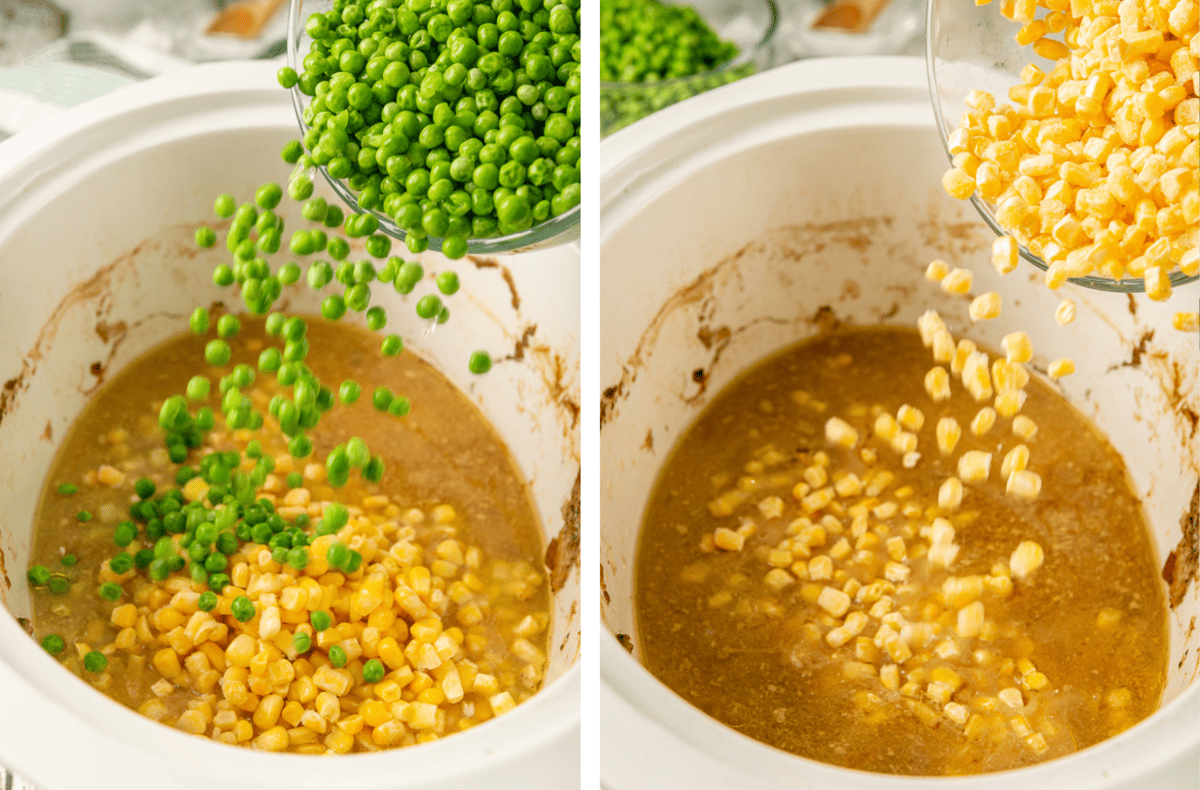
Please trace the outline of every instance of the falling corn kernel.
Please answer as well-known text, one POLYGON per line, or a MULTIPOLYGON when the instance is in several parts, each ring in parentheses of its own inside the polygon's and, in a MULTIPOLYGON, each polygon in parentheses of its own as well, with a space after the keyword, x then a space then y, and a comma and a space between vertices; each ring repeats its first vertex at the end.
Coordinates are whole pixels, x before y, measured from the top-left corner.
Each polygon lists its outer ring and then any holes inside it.
POLYGON ((1188 332, 1196 332, 1200 331, 1200 312, 1176 312, 1173 316, 1173 325, 1176 330, 1188 332))
POLYGON ((972 321, 990 320, 998 317, 1001 313, 1002 301, 999 293, 993 291, 978 296, 971 303, 969 309, 969 315, 972 321))
POLYGON ((990 472, 991 454, 983 451, 967 451, 960 456, 958 463, 958 477, 965 483, 979 483, 986 480, 990 472))
POLYGON ((1019 249, 1017 240, 1010 236, 1000 236, 993 243, 991 261, 995 269, 1001 274, 1006 274, 1016 269, 1019 259, 1019 249))
POLYGON ((943 329, 939 329, 936 333, 933 340, 932 351, 933 358, 936 362, 949 363, 953 360, 956 349, 956 344, 951 334, 943 329))
POLYGON ((928 266, 925 272, 925 278, 930 281, 939 282, 948 274, 949 268, 946 262, 939 259, 931 262, 928 266))
POLYGON ((973 434, 977 436, 982 436, 992 429, 996 420, 997 414, 995 410, 990 407, 983 407, 972 420, 970 424, 970 428, 973 434))
POLYGON ((971 271, 960 268, 956 268, 951 271, 941 280, 940 284, 943 291, 949 294, 965 295, 969 292, 973 281, 973 275, 971 271))
POLYGON ((946 331, 947 329, 943 320, 937 312, 933 310, 928 310, 918 318, 917 327, 922 340, 923 345, 927 348, 931 346, 935 334, 939 331, 946 331))
POLYGON ((958 635, 963 638, 971 638, 979 635, 983 628, 984 622, 984 604, 980 601, 974 601, 958 611, 956 627, 958 635))
POLYGON ((961 429, 957 421, 952 417, 944 417, 939 419, 936 429, 936 433, 939 450, 943 455, 950 454, 954 449, 962 433, 961 429))
POLYGON ((999 416, 1005 418, 1012 418, 1018 414, 1023 405, 1026 398, 1026 393, 1021 390, 1002 391, 997 395, 994 402, 995 413, 999 416))
POLYGON ((907 469, 911 469, 916 467, 920 460, 922 454, 914 451, 905 453, 902 458, 902 466, 907 469))
POLYGON ((964 386, 976 402, 981 402, 991 398, 994 392, 989 371, 987 353, 980 351, 976 351, 968 356, 964 364, 962 372, 962 379, 964 386))
POLYGON ((1013 418, 1012 425, 1013 434, 1024 441, 1029 441, 1035 436, 1038 430, 1036 423, 1031 419, 1023 415, 1019 415, 1013 418))
POLYGON ((1047 369, 1048 375, 1054 379, 1058 379, 1074 372, 1075 368, 1073 360, 1069 358, 1063 358, 1050 363, 1047 369))
POLYGON ((1001 464, 1001 476, 1007 480, 1015 472, 1024 471, 1028 463, 1030 455, 1029 448, 1023 444, 1019 444, 1011 449, 1004 457, 1001 464))
POLYGON ((924 385, 927 392, 935 402, 941 402, 949 399, 951 395, 949 375, 943 367, 937 366, 930 370, 925 376, 924 385))
POLYGON ((1058 324, 1064 326, 1070 324, 1075 319, 1076 309, 1075 303, 1069 299, 1063 299, 1055 310, 1055 318, 1058 324))
POLYGON ((907 404, 903 404, 899 409, 897 413, 897 421, 905 428, 911 431, 919 431, 922 427, 924 423, 924 414, 918 409, 907 404))
POLYGON ((843 420, 837 417, 832 417, 826 422, 825 431, 826 439, 829 443, 847 448, 853 447, 858 441, 858 432, 851 426, 843 420))
POLYGON ((1044 551, 1038 543, 1031 541, 1022 541, 1011 555, 1009 565, 1014 577, 1023 581, 1040 567, 1044 560, 1044 551))
POLYGON ((1041 477, 1035 472, 1027 470, 1018 470, 1012 472, 1008 477, 1006 485, 1006 492, 1015 497, 1029 501, 1036 499, 1041 490, 1041 477))
POLYGON ((1008 362, 1014 364, 1028 362, 1032 355, 1032 345, 1026 333, 1022 331, 1018 331, 1005 336, 1000 343, 1006 353, 1008 362))
POLYGON ((942 483, 939 489, 938 496, 938 507, 947 512, 957 510, 961 504, 963 495, 963 487, 961 481, 955 477, 950 477, 942 483))

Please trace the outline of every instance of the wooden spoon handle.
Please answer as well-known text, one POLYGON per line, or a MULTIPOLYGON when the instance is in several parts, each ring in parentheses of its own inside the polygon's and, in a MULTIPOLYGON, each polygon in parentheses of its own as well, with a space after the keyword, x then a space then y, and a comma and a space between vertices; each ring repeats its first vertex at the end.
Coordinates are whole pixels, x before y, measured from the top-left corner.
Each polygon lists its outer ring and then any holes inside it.
POLYGON ((242 0, 222 9, 208 27, 208 33, 223 33, 249 39, 257 38, 266 24, 285 0, 242 0))
POLYGON ((868 27, 889 0, 834 0, 812 26, 816 28, 837 28, 844 29, 850 32, 861 33, 868 27))

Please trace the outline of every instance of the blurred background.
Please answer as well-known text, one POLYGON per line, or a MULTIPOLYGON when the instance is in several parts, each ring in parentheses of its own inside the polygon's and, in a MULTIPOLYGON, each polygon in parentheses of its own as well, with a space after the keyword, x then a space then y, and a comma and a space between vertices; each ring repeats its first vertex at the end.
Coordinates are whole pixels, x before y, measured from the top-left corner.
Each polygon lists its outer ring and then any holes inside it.
POLYGON ((132 82, 201 62, 230 59, 274 58, 285 53, 286 3, 279 0, 111 0, 0 0, 0 140, 58 112, 132 82))

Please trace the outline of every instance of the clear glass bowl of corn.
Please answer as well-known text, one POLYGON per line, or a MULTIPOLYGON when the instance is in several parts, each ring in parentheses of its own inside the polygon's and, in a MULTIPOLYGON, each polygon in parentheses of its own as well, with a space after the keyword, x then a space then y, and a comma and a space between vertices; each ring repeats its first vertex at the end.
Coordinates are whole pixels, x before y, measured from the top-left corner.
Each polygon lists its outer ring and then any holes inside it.
MULTIPOLYGON (((927 23, 926 62, 934 113, 947 154, 952 163, 962 152, 963 137, 953 137, 971 103, 978 104, 971 92, 982 91, 992 95, 998 108, 1003 102, 1014 106, 1021 98, 1027 107, 1029 90, 1019 88, 1029 84, 1021 74, 1049 82, 1057 60, 1067 52, 1063 40, 1063 25, 1071 23, 1069 12, 1055 16, 1044 7, 1036 7, 1035 16, 1039 23, 1031 35, 1044 31, 1047 44, 1021 44, 1017 39, 1024 25, 1004 17, 1002 9, 1010 0, 1000 0, 983 5, 955 0, 929 0, 927 23), (1045 78, 1029 71, 1031 63, 1045 78), (1017 99, 1009 92, 1017 87, 1017 99)), ((1108 292, 1146 292, 1146 280, 1127 271, 1123 277, 1116 278, 1094 274, 1068 279, 1072 283, 1108 292)), ((985 222, 999 235, 1012 235, 1003 218, 1003 199, 991 193, 989 201, 977 188, 969 199, 985 222)), ((1018 245, 1020 257, 1042 270, 1050 270, 1048 263, 1065 259, 1067 244, 1051 247, 1035 242, 1032 246, 1024 241, 1018 245)), ((1164 266, 1171 288, 1198 280, 1199 276, 1185 273, 1177 264, 1164 266)), ((1082 163, 1105 164, 1104 158, 1096 159, 1097 149, 1082 156, 1082 163)), ((1055 102, 1056 114, 1064 105, 1055 102)), ((1077 210, 1070 204, 1067 215, 1077 210)), ((1193 179, 1190 189, 1197 189, 1193 179)))

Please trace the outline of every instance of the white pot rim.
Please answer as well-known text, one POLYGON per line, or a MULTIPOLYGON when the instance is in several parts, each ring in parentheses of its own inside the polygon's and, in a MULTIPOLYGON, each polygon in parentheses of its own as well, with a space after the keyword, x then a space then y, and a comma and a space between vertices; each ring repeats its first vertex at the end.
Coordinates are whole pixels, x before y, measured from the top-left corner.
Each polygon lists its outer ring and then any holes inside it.
MULTIPOLYGON (((827 130, 861 125, 865 117, 875 128, 936 128, 928 91, 925 59, 910 57, 857 57, 799 61, 692 98, 651 115, 602 141, 600 249, 630 216, 682 178, 736 152, 810 130, 827 130)), ((1200 754, 1200 682, 1194 681, 1182 694, 1124 733, 1069 756, 1026 768, 968 777, 901 777, 840 768, 786 753, 736 732, 691 706, 650 673, 606 630, 600 641, 601 692, 635 719, 617 725, 628 742, 650 741, 687 765, 707 765, 714 773, 729 765, 746 777, 746 787, 851 787, 866 790, 954 782, 954 787, 993 790, 1021 785, 1077 790, 1136 785, 1138 777, 1200 754)), ((605 758, 610 765, 623 758, 618 756, 605 758)))
MULTIPOLYGON (((130 787, 215 787, 265 790, 347 786, 360 790, 476 786, 494 770, 526 764, 524 776, 530 780, 538 770, 534 755, 578 741, 579 724, 580 667, 579 662, 529 700, 503 716, 443 740, 375 754, 346 755, 332 760, 231 748, 160 725, 116 703, 66 672, 28 636, 8 610, 0 608, 0 761, 37 786, 56 789, 78 786, 81 765, 87 765, 88 785, 99 790, 125 790, 130 787)), ((294 124, 289 95, 276 84, 277 63, 252 61, 205 64, 125 87, 34 126, 0 144, 0 240, 37 207, 37 198, 57 189, 60 182, 144 147, 211 131, 256 128, 280 129, 280 117, 294 124)), ((520 787, 510 778, 496 786, 520 787)))

